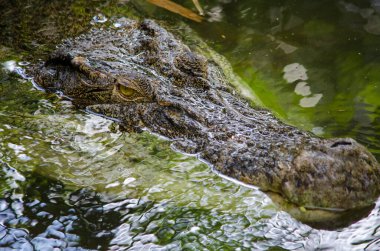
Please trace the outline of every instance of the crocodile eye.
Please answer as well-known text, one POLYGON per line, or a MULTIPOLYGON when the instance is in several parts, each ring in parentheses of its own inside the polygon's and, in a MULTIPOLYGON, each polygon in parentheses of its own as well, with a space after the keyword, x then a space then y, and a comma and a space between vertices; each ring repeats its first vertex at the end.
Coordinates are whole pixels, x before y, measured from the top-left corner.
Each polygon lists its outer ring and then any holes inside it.
POLYGON ((132 75, 128 79, 120 78, 116 79, 115 87, 113 89, 113 94, 115 94, 117 98, 118 98, 127 102, 151 102, 152 100, 152 96, 151 92, 150 84, 145 82, 144 79, 137 78, 136 76, 132 75))
POLYGON ((119 87, 118 88, 120 93, 124 96, 128 98, 134 97, 140 94, 137 91, 132 88, 127 87, 123 85, 119 85, 119 87))

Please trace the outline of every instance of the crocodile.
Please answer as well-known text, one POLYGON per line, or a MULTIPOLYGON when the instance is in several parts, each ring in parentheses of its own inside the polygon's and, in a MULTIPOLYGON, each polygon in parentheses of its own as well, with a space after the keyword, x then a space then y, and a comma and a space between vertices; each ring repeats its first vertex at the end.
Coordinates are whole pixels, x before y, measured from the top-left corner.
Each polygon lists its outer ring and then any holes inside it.
POLYGON ((175 150, 188 154, 193 154, 211 166, 215 172, 243 183, 255 186, 266 192, 275 193, 288 202, 307 209, 348 210, 367 207, 374 204, 380 193, 380 166, 376 159, 364 146, 349 138, 324 139, 285 123, 278 119, 268 110, 253 105, 234 89, 219 63, 192 49, 160 24, 153 20, 135 20, 125 19, 117 27, 95 28, 75 38, 65 40, 49 56, 45 61, 35 65, 30 71, 36 83, 47 91, 60 93, 71 100, 79 108, 117 121, 128 131, 133 132, 148 131, 172 141, 172 146, 175 150))

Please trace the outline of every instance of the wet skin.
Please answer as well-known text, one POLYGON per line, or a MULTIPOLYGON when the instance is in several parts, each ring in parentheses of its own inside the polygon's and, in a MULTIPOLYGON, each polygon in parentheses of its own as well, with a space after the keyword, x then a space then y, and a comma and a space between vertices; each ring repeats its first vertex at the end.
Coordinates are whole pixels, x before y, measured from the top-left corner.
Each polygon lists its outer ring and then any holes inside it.
POLYGON ((211 165, 217 172, 245 183, 257 186, 262 190, 278 193, 283 199, 299 206, 312 209, 334 209, 345 210, 365 207, 372 204, 380 194, 380 167, 375 158, 361 145, 352 139, 322 139, 281 122, 266 110, 252 107, 232 89, 218 63, 192 51, 177 38, 153 21, 149 20, 144 21, 124 20, 122 28, 101 30, 96 28, 77 38, 65 41, 50 57, 45 63, 29 70, 38 84, 49 91, 59 91, 71 99, 79 107, 118 120, 128 131, 140 131, 145 129, 166 137, 173 141, 173 147, 182 152, 194 154, 211 165))

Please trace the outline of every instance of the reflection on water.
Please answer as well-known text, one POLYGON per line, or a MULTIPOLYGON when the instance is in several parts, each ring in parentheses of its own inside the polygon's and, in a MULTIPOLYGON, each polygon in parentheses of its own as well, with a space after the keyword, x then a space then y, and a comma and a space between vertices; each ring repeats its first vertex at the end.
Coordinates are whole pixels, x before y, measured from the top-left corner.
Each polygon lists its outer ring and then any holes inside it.
MULTIPOLYGON (((132 9, 136 8, 141 15, 175 21, 182 18, 141 1, 96 1, 84 11, 85 1, 68 2, 52 1, 44 5, 41 1, 33 0, 31 5, 24 7, 22 0, 14 2, 21 15, 9 6, 11 2, 1 2, 9 18, 0 20, 0 39, 7 47, 0 46, 0 228, 0 248, 31 250, 67 249, 88 250, 236 250, 380 250, 380 200, 367 217, 348 227, 334 231, 318 230, 301 223, 278 209, 265 194, 224 180, 212 173, 208 167, 193 157, 172 152, 170 143, 148 134, 130 134, 122 132, 113 122, 75 110, 69 101, 59 99, 54 95, 35 90, 30 82, 20 79, 13 73, 36 53, 43 54, 45 46, 50 47, 62 38, 98 23, 111 22, 114 15, 137 15, 132 9), (50 17, 41 11, 61 10, 50 17), (32 6, 39 13, 33 16, 30 12, 32 6), (12 54, 13 51, 21 51, 26 54, 12 54), (4 20, 15 21, 4 25, 4 20), (61 25, 66 22, 79 25, 61 25)), ((265 105, 273 109, 286 120, 324 136, 351 136, 369 146, 372 152, 380 156, 380 110, 379 39, 378 26, 380 9, 378 1, 320 1, 316 2, 292 1, 247 1, 211 0, 202 3, 208 21, 198 25, 186 20, 210 45, 228 58, 241 79, 252 87, 265 105)), ((192 9, 192 1, 184 0, 178 2, 192 9)))
POLYGON ((238 186, 213 174, 208 167, 194 158, 173 152, 170 148, 169 143, 149 134, 129 134, 120 132, 113 122, 94 115, 81 114, 72 109, 68 101, 63 101, 42 99, 43 93, 33 90, 29 83, 23 83, 13 77, 1 84, 4 88, 2 94, 22 100, 24 92, 28 92, 33 103, 23 107, 24 113, 12 106, 8 100, 1 102, 0 149, 2 160, 12 165, 3 164, 4 179, 2 183, 5 187, 1 191, 5 201, 0 214, 3 233, 6 238, 0 241, 2 247, 13 245, 34 245, 41 248, 54 247, 62 248, 70 245, 94 248, 90 244, 80 241, 88 234, 95 235, 87 224, 99 224, 95 238, 103 245, 102 241, 109 241, 107 245, 122 247, 156 247, 160 245, 178 248, 185 245, 210 245, 214 247, 228 245, 239 247, 242 240, 255 236, 248 227, 259 228, 261 219, 269 218, 276 214, 274 206, 266 196, 259 191, 238 186), (106 199, 108 203, 101 203, 97 200, 91 204, 86 201, 81 205, 69 202, 75 210, 69 208, 55 211, 63 202, 72 198, 72 192, 82 187, 94 191, 99 198, 106 199), (22 226, 32 227, 47 217, 52 225, 45 222, 29 238, 22 226), (24 209, 16 213, 12 211, 16 192, 17 201, 24 209), (27 173, 28 178, 18 179, 8 173, 20 173, 27 173), (16 233, 12 231, 23 231, 19 241, 10 238, 16 233), (77 221, 83 217, 90 217, 94 222, 85 223, 77 221), (38 195, 28 194, 32 186, 37 186, 38 195), (32 182, 38 176, 38 182, 50 187, 39 187, 32 182), (122 214, 109 220, 107 213, 122 214), (104 226, 96 221, 100 217, 106 221, 104 226), (201 242, 207 236, 216 236, 207 240, 208 244, 201 242), (81 231, 85 231, 78 236, 70 236, 81 231), (103 235, 107 235, 109 239, 103 240, 103 235), (70 229, 61 225, 69 224, 70 229), (56 190, 58 185, 61 191, 49 191, 56 190), (52 203, 51 197, 58 201, 52 203), (100 215, 93 216, 98 210, 100 215), (55 239, 45 243, 46 239, 55 239), (19 85, 15 90, 12 85, 19 85))
MULTIPOLYGON (((380 11, 378 1, 319 1, 307 2, 299 0, 293 1, 225 1, 211 0, 204 4, 205 12, 213 18, 213 10, 218 9, 219 19, 201 25, 186 21, 190 26, 215 49, 228 58, 239 75, 256 93, 264 105, 272 109, 285 120, 300 127, 310 130, 316 127, 323 128, 324 137, 353 137, 369 147, 375 154, 379 153, 380 145, 379 126, 380 60, 380 39, 378 31, 380 11), (300 92, 300 85, 295 93, 295 86, 285 83, 294 81, 292 77, 305 82, 310 93, 305 98, 306 92, 300 92), (288 67, 301 65, 299 76, 283 73, 288 67)), ((156 10, 153 15, 164 19, 174 19, 173 15, 156 10)), ((186 5, 186 0, 178 1, 186 5)), ((147 8, 141 3, 142 9, 147 8)))
POLYGON ((307 72, 306 68, 302 65, 298 63, 291 63, 293 64, 286 65, 283 70, 284 74, 283 78, 289 83, 293 83, 299 80, 303 80, 304 81, 308 80, 307 72))
POLYGON ((296 221, 286 213, 276 210, 271 201, 261 192, 240 186, 216 176, 209 168, 192 157, 172 152, 168 143, 148 134, 129 134, 120 132, 112 122, 96 116, 75 112, 67 101, 60 101, 55 98, 43 99, 46 95, 32 89, 30 83, 23 83, 12 77, 2 83, 7 96, 19 97, 20 102, 26 93, 30 102, 19 110, 8 101, 1 101, 0 150, 2 157, 0 191, 0 247, 30 250, 34 247, 38 250, 73 248, 120 250, 148 249, 181 250, 187 248, 195 250, 218 249, 265 250, 271 247, 282 247, 288 250, 302 250, 317 247, 335 247, 352 248, 354 243, 361 250, 368 245, 376 246, 376 242, 379 237, 376 230, 380 223, 378 204, 369 217, 341 231, 326 231, 313 229, 296 221))
POLYGON ((284 74, 283 77, 289 84, 296 83, 296 88, 295 86, 294 92, 299 95, 304 96, 299 102, 299 105, 304 108, 315 107, 319 102, 323 96, 323 94, 314 94, 310 91, 310 87, 307 82, 305 82, 308 78, 307 72, 306 68, 302 65, 298 63, 291 63, 293 64, 286 65, 283 70, 284 74))
POLYGON ((309 96, 311 94, 310 87, 307 82, 298 82, 294 91, 295 91, 296 94, 303 96, 309 96))
POLYGON ((345 9, 349 12, 355 13, 358 14, 364 18, 367 22, 363 27, 367 32, 376 35, 380 35, 380 14, 379 16, 380 8, 380 2, 376 0, 372 0, 370 8, 360 8, 360 6, 358 6, 347 1, 343 1, 341 2, 345 9))

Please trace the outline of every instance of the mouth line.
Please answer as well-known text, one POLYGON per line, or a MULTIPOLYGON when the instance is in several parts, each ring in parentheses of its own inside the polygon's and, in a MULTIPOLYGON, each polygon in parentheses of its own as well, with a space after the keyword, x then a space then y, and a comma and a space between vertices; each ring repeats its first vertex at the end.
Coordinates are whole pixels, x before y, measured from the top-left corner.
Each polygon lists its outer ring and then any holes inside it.
POLYGON ((300 206, 308 210, 319 210, 331 212, 339 212, 337 213, 342 212, 349 211, 349 209, 337 208, 320 207, 316 206, 300 206))
POLYGON ((292 202, 286 199, 286 198, 282 193, 273 191, 265 191, 272 199, 273 201, 278 203, 279 204, 283 205, 285 204, 295 208, 301 208, 312 211, 322 211, 334 213, 341 213, 346 212, 352 210, 352 209, 337 208, 329 207, 325 207, 306 205, 299 205, 292 202))
POLYGON ((83 111, 89 114, 98 116, 118 123, 122 123, 122 120, 120 119, 108 116, 101 113, 96 112, 92 110, 91 111, 91 106, 88 106, 84 108, 83 111))

